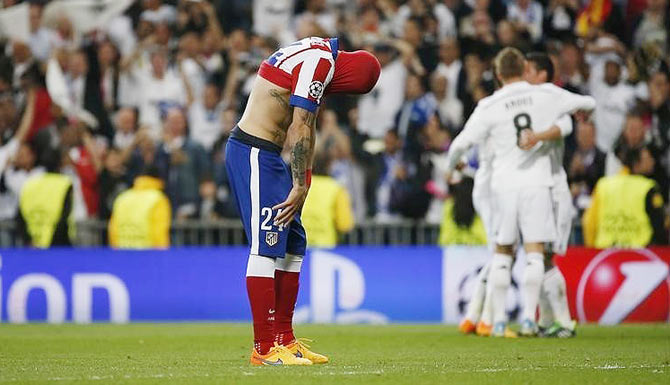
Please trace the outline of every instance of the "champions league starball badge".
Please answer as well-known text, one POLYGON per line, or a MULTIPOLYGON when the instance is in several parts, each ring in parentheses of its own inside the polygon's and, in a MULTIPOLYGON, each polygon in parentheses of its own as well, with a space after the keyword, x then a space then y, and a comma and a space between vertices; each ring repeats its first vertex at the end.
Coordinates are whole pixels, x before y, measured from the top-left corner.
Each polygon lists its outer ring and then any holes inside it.
POLYGON ((323 94, 324 89, 324 85, 322 82, 318 81, 314 81, 310 84, 309 89, 309 95, 313 98, 319 100, 323 94))

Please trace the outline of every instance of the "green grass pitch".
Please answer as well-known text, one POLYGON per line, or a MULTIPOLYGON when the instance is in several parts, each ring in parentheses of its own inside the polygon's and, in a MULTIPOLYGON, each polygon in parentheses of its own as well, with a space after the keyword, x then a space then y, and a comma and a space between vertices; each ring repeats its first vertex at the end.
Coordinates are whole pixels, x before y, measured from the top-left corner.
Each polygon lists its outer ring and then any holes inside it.
POLYGON ((580 384, 670 384, 670 325, 632 325, 612 327, 581 326, 577 338, 568 340, 528 339, 506 340, 459 335, 453 326, 423 325, 377 326, 338 326, 304 325, 297 328, 299 335, 315 339, 313 350, 330 355, 331 364, 308 367, 251 367, 248 363, 251 333, 249 325, 231 324, 187 324, 71 325, 41 325, 0 325, 0 384, 307 384, 580 384))

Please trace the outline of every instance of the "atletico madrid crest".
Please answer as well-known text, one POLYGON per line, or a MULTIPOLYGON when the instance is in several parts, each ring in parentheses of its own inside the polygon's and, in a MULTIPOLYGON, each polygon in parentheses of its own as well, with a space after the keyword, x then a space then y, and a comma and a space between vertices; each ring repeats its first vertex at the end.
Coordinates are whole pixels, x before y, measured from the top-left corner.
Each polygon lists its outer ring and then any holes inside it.
POLYGON ((279 239, 279 234, 276 232, 267 231, 266 234, 265 240, 267 244, 271 247, 277 244, 277 243, 279 239))

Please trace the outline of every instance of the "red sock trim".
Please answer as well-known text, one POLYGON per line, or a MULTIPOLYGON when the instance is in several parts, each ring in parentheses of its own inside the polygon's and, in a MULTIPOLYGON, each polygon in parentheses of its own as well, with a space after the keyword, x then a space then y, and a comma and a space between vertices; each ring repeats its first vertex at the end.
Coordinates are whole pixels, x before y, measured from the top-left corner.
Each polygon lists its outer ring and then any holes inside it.
POLYGON ((248 294, 253 320, 254 342, 254 347, 259 354, 266 355, 274 343, 274 333, 275 311, 274 305, 275 301, 275 283, 273 278, 265 277, 247 277, 246 281, 248 294))
POLYGON ((288 344, 295 340, 292 324, 295 306, 297 299, 299 287, 299 273, 275 270, 275 304, 276 308, 274 328, 275 340, 279 345, 288 344))

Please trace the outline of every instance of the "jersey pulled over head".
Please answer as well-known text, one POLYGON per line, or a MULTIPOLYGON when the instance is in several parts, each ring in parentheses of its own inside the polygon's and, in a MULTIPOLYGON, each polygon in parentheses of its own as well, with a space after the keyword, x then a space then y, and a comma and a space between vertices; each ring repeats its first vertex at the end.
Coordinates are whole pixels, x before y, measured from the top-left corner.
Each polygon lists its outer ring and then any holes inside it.
POLYGON ((337 93, 364 94, 370 92, 376 84, 381 72, 381 67, 376 57, 366 51, 361 50, 352 52, 340 51, 335 62, 335 70, 333 78, 330 84, 326 89, 326 93, 337 93))
POLYGON ((303 39, 278 50, 261 64, 258 74, 263 78, 281 87, 292 91, 288 104, 314 112, 320 104, 323 96, 330 93, 341 93, 360 94, 369 92, 377 82, 381 70, 381 66, 375 57, 366 51, 345 52, 339 50, 338 40, 334 38, 327 39, 315 37, 303 39))

